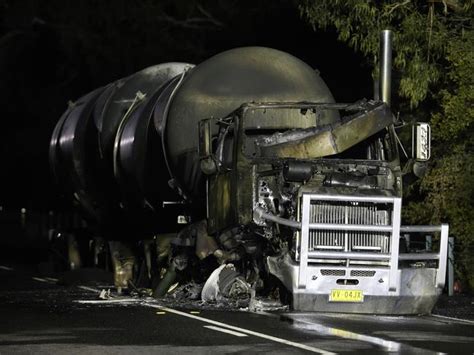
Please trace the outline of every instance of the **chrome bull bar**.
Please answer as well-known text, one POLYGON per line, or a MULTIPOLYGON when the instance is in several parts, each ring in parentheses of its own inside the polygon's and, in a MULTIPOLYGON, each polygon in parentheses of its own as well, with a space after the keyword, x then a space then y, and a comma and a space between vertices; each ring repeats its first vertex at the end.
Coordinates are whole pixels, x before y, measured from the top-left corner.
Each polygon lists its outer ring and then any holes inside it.
POLYGON ((299 252, 297 256, 299 263, 298 288, 306 289, 306 283, 309 263, 322 259, 336 259, 378 261, 386 261, 389 265, 389 291, 396 292, 399 288, 399 260, 419 261, 424 260, 438 260, 438 269, 436 275, 436 286, 440 288, 444 287, 446 274, 448 239, 448 225, 444 224, 440 226, 401 226, 401 198, 391 197, 335 195, 303 194, 301 208, 300 236, 297 248, 299 252), (333 201, 349 203, 355 202, 383 203, 392 205, 390 223, 385 225, 332 223, 311 223, 310 218, 311 201, 333 201), (349 232, 382 232, 390 234, 389 253, 356 252, 347 250, 347 236, 349 232), (400 232, 408 233, 419 232, 441 232, 440 249, 438 253, 399 253, 400 232), (345 251, 323 250, 309 250, 310 231, 345 231, 345 251))

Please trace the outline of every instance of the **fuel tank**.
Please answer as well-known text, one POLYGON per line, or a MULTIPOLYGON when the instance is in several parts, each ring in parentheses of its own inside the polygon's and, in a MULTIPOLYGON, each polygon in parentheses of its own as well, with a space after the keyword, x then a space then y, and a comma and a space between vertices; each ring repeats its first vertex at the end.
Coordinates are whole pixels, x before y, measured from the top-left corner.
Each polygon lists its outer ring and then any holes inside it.
MULTIPOLYGON (((50 161, 55 176, 68 194, 73 197, 91 221, 100 227, 102 234, 119 235, 156 232, 176 217, 169 218, 163 208, 164 202, 181 204, 198 214, 204 212, 204 178, 199 166, 198 152, 198 121, 207 118, 224 118, 243 104, 251 102, 305 101, 331 103, 334 99, 318 72, 294 56, 274 49, 259 47, 246 47, 231 50, 218 54, 195 67, 185 63, 167 63, 151 67, 87 94, 69 107, 56 126, 50 145, 50 161)), ((317 122, 310 119, 302 120, 300 113, 293 110, 280 110, 269 113, 262 111, 250 112, 245 129, 266 129, 273 130, 299 128, 335 123, 339 118, 336 112, 327 111, 319 116, 317 122)))

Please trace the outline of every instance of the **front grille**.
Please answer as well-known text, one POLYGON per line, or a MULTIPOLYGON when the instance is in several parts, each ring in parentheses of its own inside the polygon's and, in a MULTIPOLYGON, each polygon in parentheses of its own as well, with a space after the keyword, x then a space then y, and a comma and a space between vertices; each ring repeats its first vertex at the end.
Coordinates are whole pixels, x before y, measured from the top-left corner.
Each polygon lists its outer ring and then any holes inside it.
POLYGON ((372 277, 375 275, 375 271, 371 270, 351 270, 350 276, 353 277, 372 277))
POLYGON ((321 271, 321 275, 326 276, 345 276, 345 270, 339 269, 322 269, 321 271))
MULTIPOLYGON (((359 225, 391 225, 391 205, 384 203, 362 202, 326 201, 312 201, 310 207, 310 223, 350 224, 359 225)), ((310 230, 309 235, 309 251, 322 251, 326 250, 337 251, 390 253, 390 233, 386 232, 371 232, 322 230, 310 230)))

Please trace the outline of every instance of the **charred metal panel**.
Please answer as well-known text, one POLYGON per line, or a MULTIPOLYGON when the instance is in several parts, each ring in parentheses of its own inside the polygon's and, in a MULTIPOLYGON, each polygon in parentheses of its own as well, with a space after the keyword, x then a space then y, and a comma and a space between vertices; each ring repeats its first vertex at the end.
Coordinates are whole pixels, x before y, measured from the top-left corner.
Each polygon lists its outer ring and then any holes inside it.
POLYGON ((208 205, 209 213, 208 231, 212 234, 224 229, 230 227, 236 223, 236 218, 237 212, 235 209, 235 196, 232 192, 232 174, 228 173, 216 175, 209 179, 208 205))
POLYGON ((349 117, 343 121, 322 127, 314 127, 307 129, 297 129, 284 133, 278 133, 272 136, 258 140, 256 144, 259 149, 261 156, 268 157, 274 157, 304 159, 308 159, 322 157, 340 153, 360 142, 368 138, 394 122, 393 116, 389 109, 385 104, 377 102, 368 107, 367 111, 349 117))

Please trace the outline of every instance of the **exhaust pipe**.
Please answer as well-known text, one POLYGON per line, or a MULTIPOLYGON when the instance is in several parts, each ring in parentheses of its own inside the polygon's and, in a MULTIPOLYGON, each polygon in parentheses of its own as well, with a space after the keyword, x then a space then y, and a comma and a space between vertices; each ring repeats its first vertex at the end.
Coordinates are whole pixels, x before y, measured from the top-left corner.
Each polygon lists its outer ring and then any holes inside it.
POLYGON ((382 30, 380 38, 380 57, 379 80, 379 98, 389 106, 390 106, 391 102, 391 78, 392 56, 392 30, 382 30))

